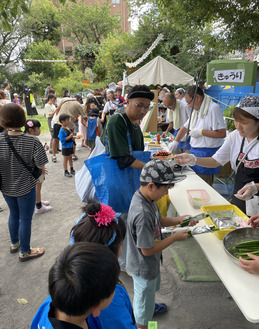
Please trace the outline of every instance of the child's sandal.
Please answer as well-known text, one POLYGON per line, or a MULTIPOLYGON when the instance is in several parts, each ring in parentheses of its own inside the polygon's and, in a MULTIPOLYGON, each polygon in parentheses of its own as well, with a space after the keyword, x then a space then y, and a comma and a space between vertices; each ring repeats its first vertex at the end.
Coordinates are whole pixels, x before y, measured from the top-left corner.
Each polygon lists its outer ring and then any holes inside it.
POLYGON ((45 252, 44 248, 32 248, 27 252, 20 252, 19 255, 19 259, 22 263, 23 262, 39 257, 41 257, 45 252))
POLYGON ((18 252, 20 245, 19 240, 17 243, 13 244, 11 244, 9 251, 10 249, 10 253, 14 253, 18 252))

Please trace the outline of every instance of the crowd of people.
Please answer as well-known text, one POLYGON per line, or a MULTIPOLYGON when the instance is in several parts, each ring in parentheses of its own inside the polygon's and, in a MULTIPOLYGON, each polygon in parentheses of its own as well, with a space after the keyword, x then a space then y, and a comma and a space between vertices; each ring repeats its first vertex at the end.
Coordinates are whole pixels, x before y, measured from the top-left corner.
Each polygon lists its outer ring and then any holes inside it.
MULTIPOLYGON (((154 314, 166 312, 166 304, 155 302, 155 294, 160 286, 160 263, 163 250, 176 241, 188 239, 188 229, 177 232, 163 239, 161 228, 181 224, 188 214, 177 217, 162 216, 157 203, 176 184, 185 179, 186 175, 176 175, 169 163, 158 158, 145 162, 138 159, 135 152, 144 152, 144 139, 139 124, 150 109, 155 95, 146 85, 132 86, 124 99, 120 87, 97 90, 92 94, 88 94, 84 105, 81 94, 72 96, 67 88, 59 103, 50 82, 45 91, 46 102, 45 113, 52 138, 50 148, 51 160, 56 164, 60 141, 62 148, 64 176, 71 177, 76 174, 72 162, 77 160, 75 143, 80 121, 82 136, 82 147, 88 146, 91 154, 98 140, 120 171, 130 170, 139 180, 139 187, 132 196, 128 210, 120 214, 100 200, 88 199, 82 215, 68 233, 71 245, 62 252, 49 272, 49 295, 40 307, 31 324, 31 328, 135 328, 146 329, 154 314), (132 276, 134 287, 133 308, 126 290, 119 278, 119 269, 125 270, 132 276)), ((167 146, 179 165, 190 165, 196 173, 210 185, 220 166, 229 161, 236 172, 233 203, 251 216, 249 223, 254 228, 259 226, 258 192, 259 188, 259 97, 248 95, 238 104, 233 113, 236 129, 226 138, 226 127, 220 107, 207 96, 202 89, 192 85, 186 91, 181 87, 173 93, 166 88, 158 88, 159 109, 166 125, 162 136, 166 136, 171 132, 176 138, 167 146)), ((37 137, 40 133, 40 122, 33 119, 26 120, 25 113, 16 95, 13 100, 9 99, 10 84, 5 89, 0 108, 0 123, 3 131, 0 135, 0 188, 10 211, 8 226, 11 240, 10 253, 19 253, 19 261, 24 262, 44 255, 44 248, 30 247, 32 213, 41 213, 52 210, 49 202, 41 200, 41 186, 47 173, 45 166, 48 162, 46 151, 37 137)), ((251 261, 240 259, 240 264, 247 272, 259 274, 259 256, 250 255, 251 261)), ((34 101, 30 88, 24 87, 24 102, 28 115, 33 115, 34 101)), ((108 189, 106 182, 102 180, 103 188, 108 189)), ((122 186, 121 193, 127 190, 127 186, 122 186)), ((192 220, 190 225, 197 224, 192 220)))

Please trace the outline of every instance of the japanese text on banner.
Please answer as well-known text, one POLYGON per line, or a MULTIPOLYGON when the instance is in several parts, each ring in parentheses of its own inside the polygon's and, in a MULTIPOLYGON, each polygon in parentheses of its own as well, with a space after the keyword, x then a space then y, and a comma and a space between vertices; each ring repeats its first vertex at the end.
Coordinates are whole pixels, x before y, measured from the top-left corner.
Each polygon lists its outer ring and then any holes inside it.
POLYGON ((229 83, 233 82, 238 83, 243 83, 244 81, 245 73, 245 69, 235 69, 233 70, 219 70, 214 72, 214 76, 217 82, 224 82, 229 83))

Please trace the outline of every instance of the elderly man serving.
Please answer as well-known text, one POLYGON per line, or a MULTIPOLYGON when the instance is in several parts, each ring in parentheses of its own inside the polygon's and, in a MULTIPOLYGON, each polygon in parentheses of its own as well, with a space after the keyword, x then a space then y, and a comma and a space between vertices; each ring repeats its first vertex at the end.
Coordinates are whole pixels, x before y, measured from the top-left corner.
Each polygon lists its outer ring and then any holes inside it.
MULTIPOLYGON (((164 99, 163 98, 163 103, 167 108, 167 121, 169 124, 168 128, 166 130, 162 135, 163 138, 167 136, 168 132, 170 132, 174 129, 174 133, 173 131, 174 136, 176 136, 180 129, 189 118, 191 113, 191 109, 188 106, 186 102, 181 102, 181 100, 177 99, 176 98, 173 93, 166 93, 164 99)), ((177 146, 177 150, 175 150, 175 153, 180 153, 184 150, 185 146, 186 138, 186 134, 185 134, 177 146)), ((189 140, 188 138, 186 149, 190 150, 189 140)))

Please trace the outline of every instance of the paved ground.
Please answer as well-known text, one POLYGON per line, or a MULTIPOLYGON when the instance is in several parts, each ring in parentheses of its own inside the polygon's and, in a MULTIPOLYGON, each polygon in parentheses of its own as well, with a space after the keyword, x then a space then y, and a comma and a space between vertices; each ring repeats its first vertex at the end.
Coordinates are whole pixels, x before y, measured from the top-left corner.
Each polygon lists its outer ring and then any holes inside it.
MULTIPOLYGON (((71 228, 80 215, 82 205, 75 191, 74 178, 67 178, 63 177, 62 156, 58 154, 58 163, 48 163, 49 174, 43 186, 42 193, 43 200, 49 200, 54 209, 50 213, 36 215, 33 217, 31 247, 46 247, 46 252, 43 257, 24 263, 18 262, 18 255, 9 253, 8 209, 1 195, 0 204, 4 210, 0 215, 1 228, 0 233, 0 329, 27 329, 37 309, 48 294, 47 289, 47 283, 48 271, 58 254, 69 242, 69 233, 71 228), (18 303, 17 298, 24 298, 28 300, 28 304, 24 305, 18 303)), ((157 300, 167 303, 169 309, 167 313, 156 318, 159 329, 194 329, 211 329, 236 328, 249 329, 258 328, 259 326, 248 322, 244 317, 221 282, 183 282, 178 273, 167 249, 164 253, 164 265, 161 269, 162 275, 162 286, 160 291, 157 295, 157 300)), ((74 163, 75 170, 81 168, 88 153, 87 149, 81 149, 77 154, 80 159, 74 163)), ((121 278, 127 288, 132 299, 132 279, 123 271, 121 278)), ((48 133, 40 138, 44 142, 49 140, 48 133)))

